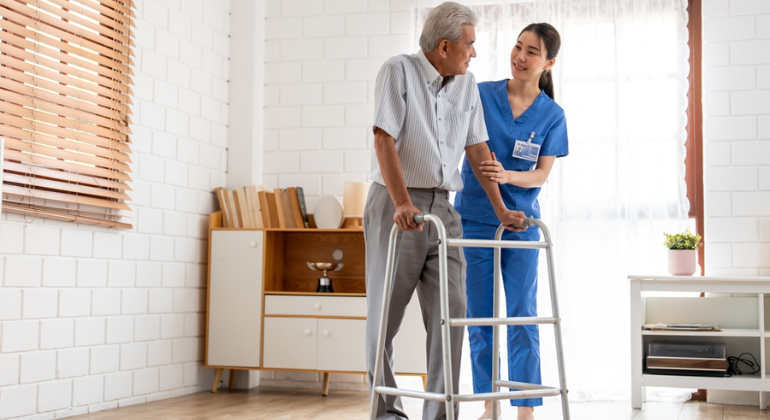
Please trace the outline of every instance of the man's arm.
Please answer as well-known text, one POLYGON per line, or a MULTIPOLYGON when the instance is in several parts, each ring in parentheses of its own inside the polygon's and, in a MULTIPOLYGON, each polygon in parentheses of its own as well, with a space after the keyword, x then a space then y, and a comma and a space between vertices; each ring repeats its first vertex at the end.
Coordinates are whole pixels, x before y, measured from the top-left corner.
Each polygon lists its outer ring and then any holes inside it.
POLYGON ((486 141, 465 147, 467 158, 478 181, 486 193, 498 218, 506 227, 506 229, 519 232, 527 229, 525 228, 514 228, 511 224, 523 225, 526 218, 524 212, 518 211, 508 210, 503 201, 497 183, 492 181, 486 176, 482 175, 480 168, 482 161, 491 161, 492 157, 486 141))
POLYGON ((394 221, 402 230, 409 231, 417 229, 422 232, 422 224, 418 225, 414 222, 414 215, 423 212, 414 206, 408 193, 403 176, 399 159, 395 144, 395 139, 383 130, 378 127, 375 130, 374 146, 379 165, 381 174, 395 208, 394 221))

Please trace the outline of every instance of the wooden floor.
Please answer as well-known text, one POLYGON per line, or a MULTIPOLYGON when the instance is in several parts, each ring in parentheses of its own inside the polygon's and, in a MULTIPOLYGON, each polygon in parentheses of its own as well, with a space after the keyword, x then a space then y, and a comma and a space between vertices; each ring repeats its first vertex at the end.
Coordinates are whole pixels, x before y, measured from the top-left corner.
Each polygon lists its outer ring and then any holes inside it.
MULTIPOLYGON (((80 420, 125 420, 132 419, 175 420, 220 419, 224 420, 247 419, 295 420, 303 419, 324 420, 351 420, 366 419, 368 412, 368 393, 359 391, 347 391, 331 390, 328 397, 321 396, 319 390, 303 389, 281 389, 257 388, 250 390, 228 391, 224 389, 215 394, 204 392, 180 397, 71 417, 80 420)), ((647 402, 643 410, 632 410, 629 402, 615 402, 574 403, 570 405, 573 420, 770 420, 766 411, 750 406, 720 405, 694 402, 680 403, 665 403, 647 402)), ((559 400, 547 399, 543 407, 536 408, 535 414, 538 420, 562 420, 559 400)), ((476 420, 481 412, 480 403, 461 404, 460 420, 476 420)), ((412 420, 421 420, 421 401, 406 398, 404 407, 412 420)), ((516 420, 515 411, 509 406, 503 408, 503 419, 516 420)))

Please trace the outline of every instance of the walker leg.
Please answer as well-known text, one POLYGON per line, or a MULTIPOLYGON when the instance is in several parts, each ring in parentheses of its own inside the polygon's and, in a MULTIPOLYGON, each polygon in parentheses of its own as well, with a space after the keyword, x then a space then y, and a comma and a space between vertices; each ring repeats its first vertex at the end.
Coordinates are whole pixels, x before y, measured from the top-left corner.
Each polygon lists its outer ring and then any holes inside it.
POLYGON ((432 220, 435 224, 437 229, 439 244, 439 263, 440 301, 442 336, 442 351, 444 371, 444 382, 446 401, 446 420, 455 420, 453 379, 452 372, 451 339, 451 333, 449 303, 449 297, 447 275, 447 254, 446 233, 443 225, 437 220, 432 220))
POLYGON ((385 341, 387 329, 387 322, 392 292, 394 274, 396 239, 398 232, 398 226, 394 224, 390 235, 386 265, 386 269, 383 290, 382 305, 374 372, 371 386, 370 417, 371 420, 376 420, 378 401, 379 400, 378 393, 375 388, 380 385, 383 373, 383 363, 385 347, 385 341))
MULTIPOLYGON (((501 266, 501 248, 494 248, 493 295, 493 317, 497 318, 501 317, 500 303, 498 297, 500 293, 500 284, 502 283, 501 266)), ((500 353, 500 328, 497 326, 492 326, 493 330, 492 383, 491 392, 499 392, 499 387, 496 382, 500 379, 499 365, 500 353)), ((500 413, 500 406, 497 401, 492 401, 492 420, 498 420, 500 413)), ((495 239, 500 240, 504 231, 504 227, 500 226, 496 232, 495 239)))

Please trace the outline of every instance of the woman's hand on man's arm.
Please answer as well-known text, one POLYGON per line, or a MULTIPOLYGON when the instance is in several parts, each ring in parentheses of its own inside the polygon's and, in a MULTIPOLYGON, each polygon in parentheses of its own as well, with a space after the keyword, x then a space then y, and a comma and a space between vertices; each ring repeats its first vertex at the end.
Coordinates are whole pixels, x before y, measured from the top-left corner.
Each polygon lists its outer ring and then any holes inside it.
POLYGON ((497 161, 494 152, 491 154, 492 160, 482 161, 479 168, 482 174, 487 177, 493 182, 500 184, 511 184, 523 188, 535 188, 540 187, 545 184, 555 161, 556 156, 540 156, 535 169, 531 171, 519 171, 505 170, 501 162, 497 161))

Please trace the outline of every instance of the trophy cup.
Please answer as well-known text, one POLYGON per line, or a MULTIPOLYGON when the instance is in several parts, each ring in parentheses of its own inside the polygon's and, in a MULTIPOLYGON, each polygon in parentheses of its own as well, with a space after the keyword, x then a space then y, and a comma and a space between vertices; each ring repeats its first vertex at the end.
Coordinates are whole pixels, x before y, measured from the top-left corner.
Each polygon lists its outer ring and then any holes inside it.
POLYGON ((344 264, 342 263, 317 262, 315 263, 307 262, 308 267, 314 270, 323 272, 323 276, 318 280, 318 285, 316 291, 318 293, 333 293, 332 280, 327 277, 327 271, 337 271, 343 268, 344 264))

